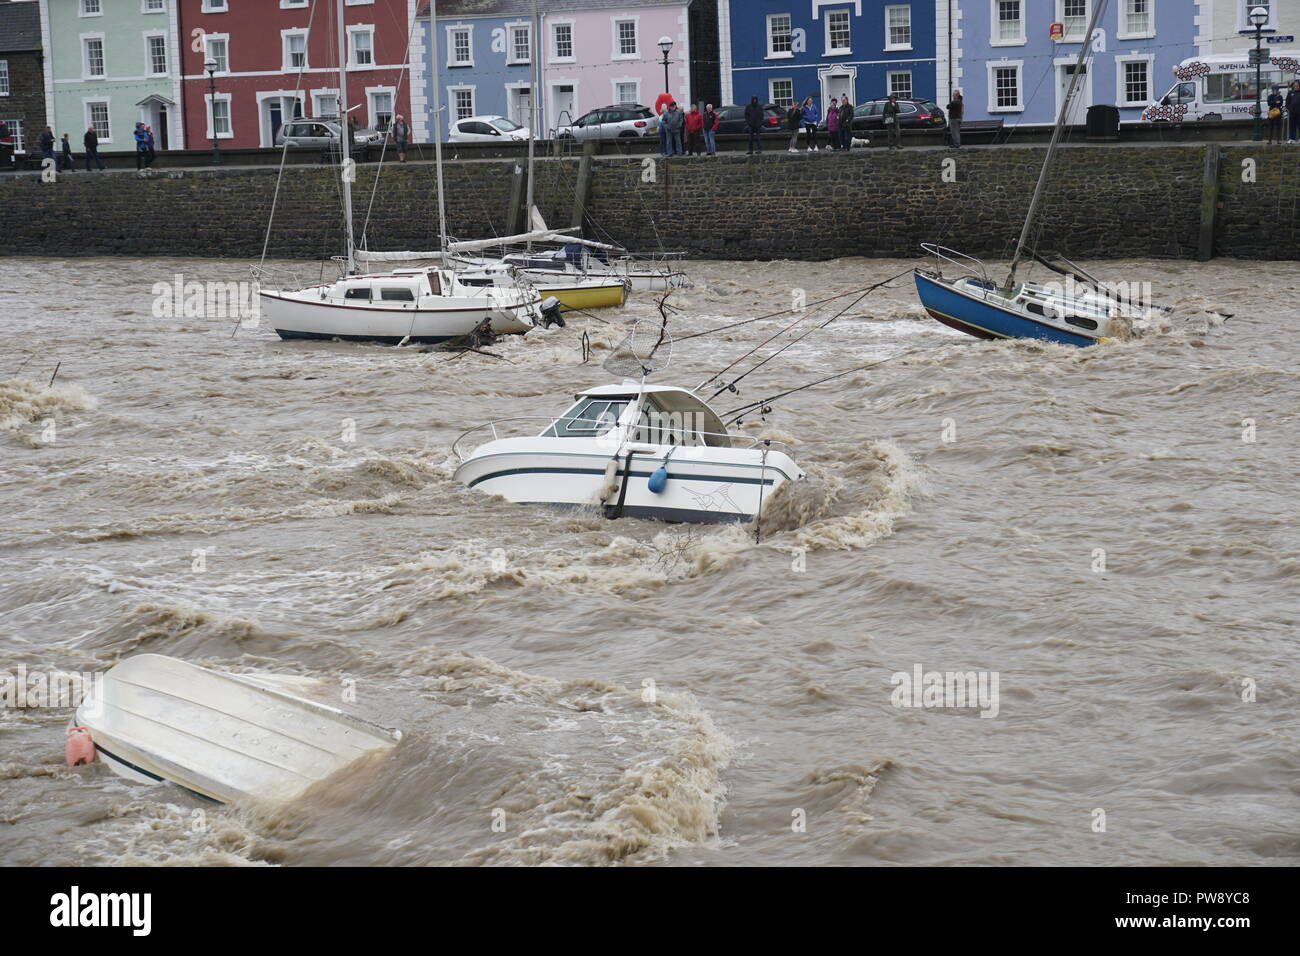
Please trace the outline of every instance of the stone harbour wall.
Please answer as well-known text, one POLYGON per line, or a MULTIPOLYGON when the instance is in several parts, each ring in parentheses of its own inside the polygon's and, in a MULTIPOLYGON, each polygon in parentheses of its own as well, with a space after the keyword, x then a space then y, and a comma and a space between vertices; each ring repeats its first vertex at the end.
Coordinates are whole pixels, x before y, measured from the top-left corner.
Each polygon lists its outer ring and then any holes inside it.
MULTIPOLYGON (((754 160, 739 154, 685 158, 626 156, 543 158, 536 163, 535 201, 550 225, 569 225, 584 182, 589 237, 617 241, 636 251, 680 250, 694 256, 746 260, 816 260, 849 255, 917 258, 921 241, 936 241, 976 256, 1003 257, 1018 235, 1044 154, 1041 147, 1000 146, 972 149, 859 150, 849 155, 772 152, 754 160)), ((267 248, 271 258, 316 259, 342 249, 341 192, 337 170, 322 166, 287 166, 277 196, 275 167, 245 167, 61 173, 54 183, 30 173, 0 176, 0 253, 7 255, 185 255, 252 259, 260 256, 273 200, 276 210, 267 248)), ((1212 145, 1078 146, 1061 149, 1048 179, 1035 245, 1074 258, 1197 258, 1199 243, 1212 242, 1213 254, 1257 259, 1300 259, 1300 148, 1212 145), (1207 176, 1207 148, 1218 154, 1217 169, 1207 176)), ((435 167, 429 163, 394 165, 358 167, 353 195, 357 235, 377 250, 435 249, 438 222, 435 167)), ((444 164, 449 234, 460 239, 480 238, 522 227, 520 160, 451 161, 444 164)))

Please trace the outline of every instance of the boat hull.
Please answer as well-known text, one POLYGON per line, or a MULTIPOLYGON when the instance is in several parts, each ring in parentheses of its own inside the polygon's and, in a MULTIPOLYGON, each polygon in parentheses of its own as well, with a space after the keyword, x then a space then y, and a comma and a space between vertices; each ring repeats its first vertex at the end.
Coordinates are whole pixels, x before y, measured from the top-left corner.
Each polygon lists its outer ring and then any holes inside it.
POLYGON ((981 297, 967 293, 942 280, 917 272, 915 281, 920 301, 930 316, 943 324, 978 338, 989 339, 1028 338, 1081 347, 1095 345, 1101 338, 1072 332, 1038 321, 1018 310, 1001 304, 993 297, 981 297))
POLYGON ((669 446, 641 446, 628 462, 627 449, 612 445, 601 448, 593 441, 566 438, 546 439, 498 439, 479 448, 456 470, 455 478, 469 487, 521 504, 542 504, 567 508, 600 507, 609 518, 625 516, 689 523, 751 522, 781 486, 804 475, 785 453, 769 449, 765 459, 760 448, 736 449, 705 446, 673 449, 666 465, 668 479, 660 493, 651 492, 648 482, 670 451, 669 446))
MULTIPOLYGON (((260 295, 261 315, 282 339, 304 339, 362 341, 386 344, 443 342, 469 334, 485 319, 490 319, 493 331, 502 334, 527 332, 533 325, 526 309, 497 308, 466 298, 444 308, 424 309, 415 307, 397 308, 345 305, 326 299, 314 299, 271 291, 261 291, 260 295)), ((536 308, 538 301, 528 305, 527 309, 536 308)))
POLYGON ((566 285, 562 284, 540 283, 535 287, 538 294, 544 298, 549 296, 557 299, 565 310, 621 307, 626 303, 627 286, 621 282, 614 282, 566 285))

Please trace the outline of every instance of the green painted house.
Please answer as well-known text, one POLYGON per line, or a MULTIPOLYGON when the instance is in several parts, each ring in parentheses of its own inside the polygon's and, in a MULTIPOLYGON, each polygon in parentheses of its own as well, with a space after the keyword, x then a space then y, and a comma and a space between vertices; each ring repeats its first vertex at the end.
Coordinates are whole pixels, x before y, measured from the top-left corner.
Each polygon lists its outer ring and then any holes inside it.
POLYGON ((90 126, 97 131, 101 151, 134 150, 133 130, 138 121, 153 128, 157 149, 183 149, 184 124, 181 112, 179 27, 176 0, 40 0, 48 122, 57 132, 68 132, 79 149, 81 136, 90 126))

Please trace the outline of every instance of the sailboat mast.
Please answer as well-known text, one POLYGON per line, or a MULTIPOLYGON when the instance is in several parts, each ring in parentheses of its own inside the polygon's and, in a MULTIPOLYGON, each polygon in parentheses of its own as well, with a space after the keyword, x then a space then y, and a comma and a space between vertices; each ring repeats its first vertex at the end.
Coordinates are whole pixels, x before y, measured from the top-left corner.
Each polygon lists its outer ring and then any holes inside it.
MULTIPOLYGON (((344 0, 337 0, 337 26, 339 82, 338 106, 340 129, 341 163, 345 169, 352 156, 353 143, 348 121, 346 60, 347 56, 347 46, 344 16, 344 0)), ((355 270, 351 175, 346 173, 342 177, 342 194, 346 239, 346 274, 352 274, 355 270)))
MULTIPOLYGON (((541 46, 537 1, 533 1, 533 25, 530 29, 530 112, 529 122, 526 215, 526 233, 533 230, 534 179, 534 146, 540 110, 538 75, 538 64, 541 46)), ((530 252, 533 244, 529 239, 526 248, 530 252)))
POLYGON ((433 102, 435 158, 439 223, 439 251, 443 253, 444 263, 447 241, 447 236, 442 159, 442 125, 440 83, 437 9, 436 0, 430 4, 430 26, 433 73, 433 102))
POLYGON ((1088 55, 1089 47, 1106 0, 1094 0, 1091 20, 1082 40, 1079 53, 1053 132, 1010 267, 1006 288, 1010 289, 1014 282, 1017 267, 1023 256, 1042 195, 1052 159, 1058 144, 1080 75, 1088 55))

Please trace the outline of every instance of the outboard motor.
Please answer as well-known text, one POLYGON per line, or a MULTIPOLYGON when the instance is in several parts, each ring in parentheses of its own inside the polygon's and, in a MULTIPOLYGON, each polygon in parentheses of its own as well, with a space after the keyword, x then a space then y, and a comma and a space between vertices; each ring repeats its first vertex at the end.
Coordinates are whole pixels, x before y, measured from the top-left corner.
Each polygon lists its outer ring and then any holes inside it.
POLYGON ((542 327, 547 328, 553 326, 562 327, 566 325, 561 313, 561 305, 558 299, 553 296, 548 296, 541 302, 542 327))

